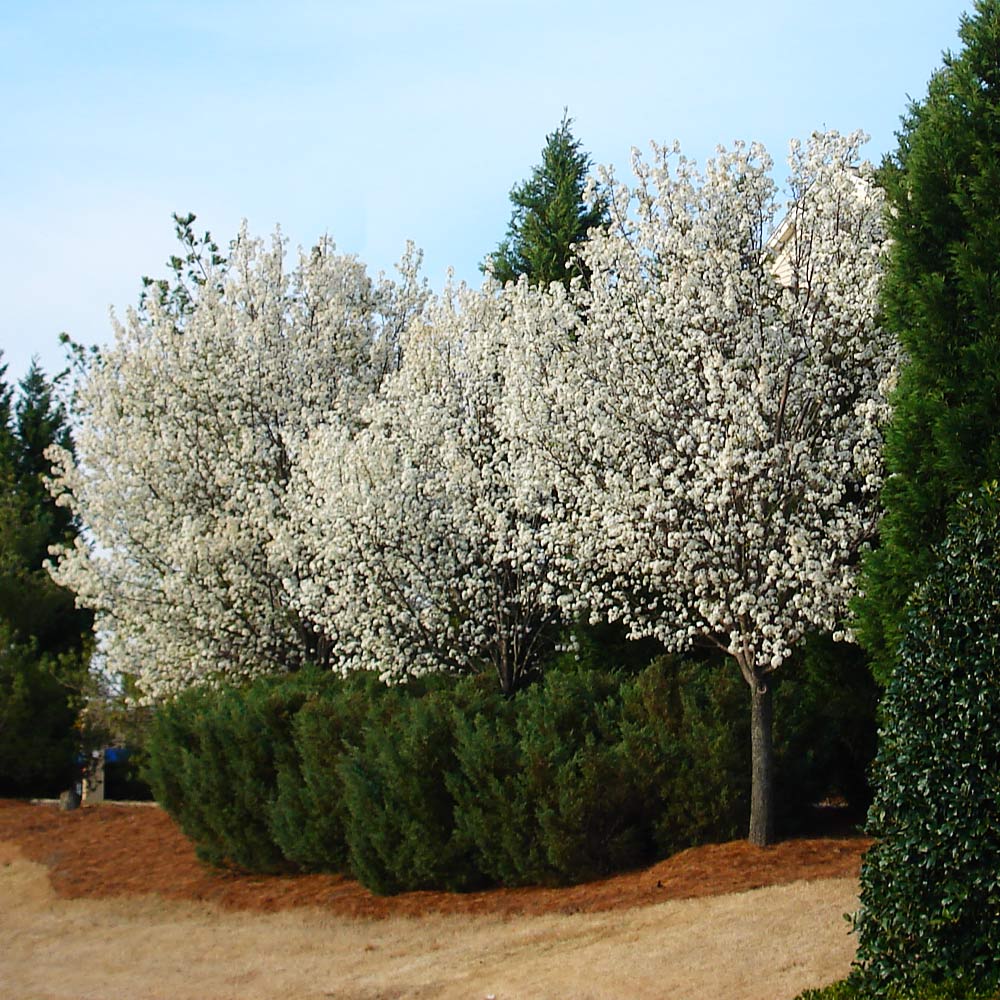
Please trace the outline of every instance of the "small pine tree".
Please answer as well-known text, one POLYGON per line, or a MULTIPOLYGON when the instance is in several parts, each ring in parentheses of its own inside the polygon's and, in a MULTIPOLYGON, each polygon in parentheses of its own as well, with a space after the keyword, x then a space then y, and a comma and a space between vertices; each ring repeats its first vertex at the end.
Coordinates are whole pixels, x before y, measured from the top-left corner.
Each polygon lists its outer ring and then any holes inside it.
POLYGON ((509 197, 514 206, 507 234, 494 253, 490 254, 482 266, 484 272, 491 272, 500 283, 516 280, 523 273, 534 285, 547 286, 554 281, 560 281, 568 288, 572 278, 587 275, 572 248, 585 240, 590 230, 607 222, 607 204, 602 194, 589 205, 585 197, 586 180, 592 162, 571 131, 572 119, 565 113, 557 130, 547 136, 541 165, 534 167, 530 178, 512 189, 509 197))
POLYGON ((883 292, 886 325, 898 335, 909 357, 900 375, 885 451, 887 470, 880 546, 866 561, 862 586, 865 595, 857 604, 859 637, 875 659, 875 674, 884 685, 892 672, 907 599, 931 569, 933 546, 942 539, 955 498, 1000 472, 1000 206, 1000 0, 977 0, 974 15, 962 17, 960 35, 965 47, 957 56, 946 54, 923 102, 913 104, 904 119, 897 152, 883 164, 892 245, 883 292))

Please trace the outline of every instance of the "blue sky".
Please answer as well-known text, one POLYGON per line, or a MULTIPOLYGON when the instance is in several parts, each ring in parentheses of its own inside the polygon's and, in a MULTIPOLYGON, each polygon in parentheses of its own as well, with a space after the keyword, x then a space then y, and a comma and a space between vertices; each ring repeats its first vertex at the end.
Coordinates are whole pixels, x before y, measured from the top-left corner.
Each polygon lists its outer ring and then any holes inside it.
POLYGON ((193 211, 224 247, 246 217, 253 232, 265 236, 279 223, 293 250, 326 232, 375 271, 389 270, 410 238, 425 250, 425 275, 439 289, 450 265, 460 278, 479 283, 478 264, 504 234, 509 217, 508 190, 527 176, 567 105, 577 134, 594 160, 626 173, 631 148, 678 139, 686 153, 702 162, 719 143, 759 139, 782 161, 789 139, 821 128, 866 129, 873 161, 891 148, 908 97, 921 98, 945 48, 956 49, 959 18, 973 0, 840 0, 836 3, 706 0, 699 3, 516 0, 488 5, 471 0, 283 2, 32 1, 0 8, 0 215, 4 229, 0 247, 0 344, 12 379, 20 378, 34 353, 50 373, 63 365, 60 330, 87 344, 110 340, 109 306, 121 313, 137 299, 142 274, 160 276, 174 246, 171 213, 193 211))

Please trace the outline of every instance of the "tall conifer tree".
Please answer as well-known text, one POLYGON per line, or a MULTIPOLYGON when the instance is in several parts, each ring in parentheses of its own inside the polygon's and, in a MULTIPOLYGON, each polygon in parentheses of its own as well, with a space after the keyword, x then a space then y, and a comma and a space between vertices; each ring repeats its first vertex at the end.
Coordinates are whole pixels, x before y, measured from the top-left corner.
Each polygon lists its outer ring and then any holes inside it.
POLYGON ((866 561, 862 598, 858 603, 859 635, 875 659, 876 675, 885 684, 893 668, 904 608, 915 586, 927 577, 933 563, 932 549, 945 535, 950 512, 959 494, 1000 473, 1000 0, 977 0, 973 15, 963 17, 960 30, 963 47, 957 56, 946 52, 942 68, 932 77, 925 100, 913 103, 902 123, 897 151, 882 165, 889 205, 888 224, 893 243, 882 293, 886 324, 898 335, 909 357, 900 374, 885 450, 887 469, 880 547, 866 561))
POLYGON ((44 450, 53 443, 71 447, 66 411, 57 399, 53 384, 34 362, 15 392, 5 383, 6 366, 0 367, 0 794, 53 793, 68 785, 77 740, 74 727, 78 697, 82 690, 91 647, 92 613, 76 608, 73 594, 52 580, 43 565, 52 544, 71 541, 77 530, 68 509, 56 506, 43 481, 49 469, 44 450))
POLYGON ((514 207, 506 236, 496 251, 488 257, 481 269, 490 270, 502 284, 526 274, 532 284, 544 287, 557 280, 568 287, 573 277, 585 275, 572 247, 586 239, 589 230, 606 222, 607 206, 602 196, 589 205, 584 197, 591 161, 571 131, 572 119, 565 113, 557 130, 547 136, 541 164, 534 167, 530 178, 512 189, 510 199, 514 207))

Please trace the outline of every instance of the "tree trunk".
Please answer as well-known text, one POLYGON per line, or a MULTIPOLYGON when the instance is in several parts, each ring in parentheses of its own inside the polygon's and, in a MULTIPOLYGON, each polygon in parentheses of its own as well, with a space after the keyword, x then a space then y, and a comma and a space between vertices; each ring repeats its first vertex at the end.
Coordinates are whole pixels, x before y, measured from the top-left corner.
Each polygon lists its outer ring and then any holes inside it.
POLYGON ((766 846, 774 842, 774 762, 772 728, 772 691, 766 678, 754 677, 751 686, 751 742, 752 764, 751 809, 748 839, 753 845, 766 846))

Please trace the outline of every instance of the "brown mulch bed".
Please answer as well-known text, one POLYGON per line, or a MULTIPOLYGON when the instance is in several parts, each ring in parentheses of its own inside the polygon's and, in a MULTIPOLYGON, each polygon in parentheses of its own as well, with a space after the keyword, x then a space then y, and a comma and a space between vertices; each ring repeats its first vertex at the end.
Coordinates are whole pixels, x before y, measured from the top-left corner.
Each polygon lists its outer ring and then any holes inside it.
POLYGON ((46 865, 56 894, 65 898, 95 898, 154 892, 167 899, 209 901, 234 909, 269 912, 296 907, 317 907, 333 914, 354 917, 420 916, 431 912, 474 914, 529 914, 595 912, 647 905, 668 900, 718 895, 801 880, 858 876, 861 856, 872 842, 860 836, 833 836, 787 840, 769 848, 755 848, 743 840, 689 849, 643 870, 624 873, 595 882, 564 888, 498 889, 477 893, 410 892, 391 897, 378 897, 347 876, 321 874, 264 876, 208 869, 197 860, 193 848, 171 819, 157 807, 110 804, 64 812, 54 806, 0 799, 0 840, 17 844, 27 859, 46 865))

